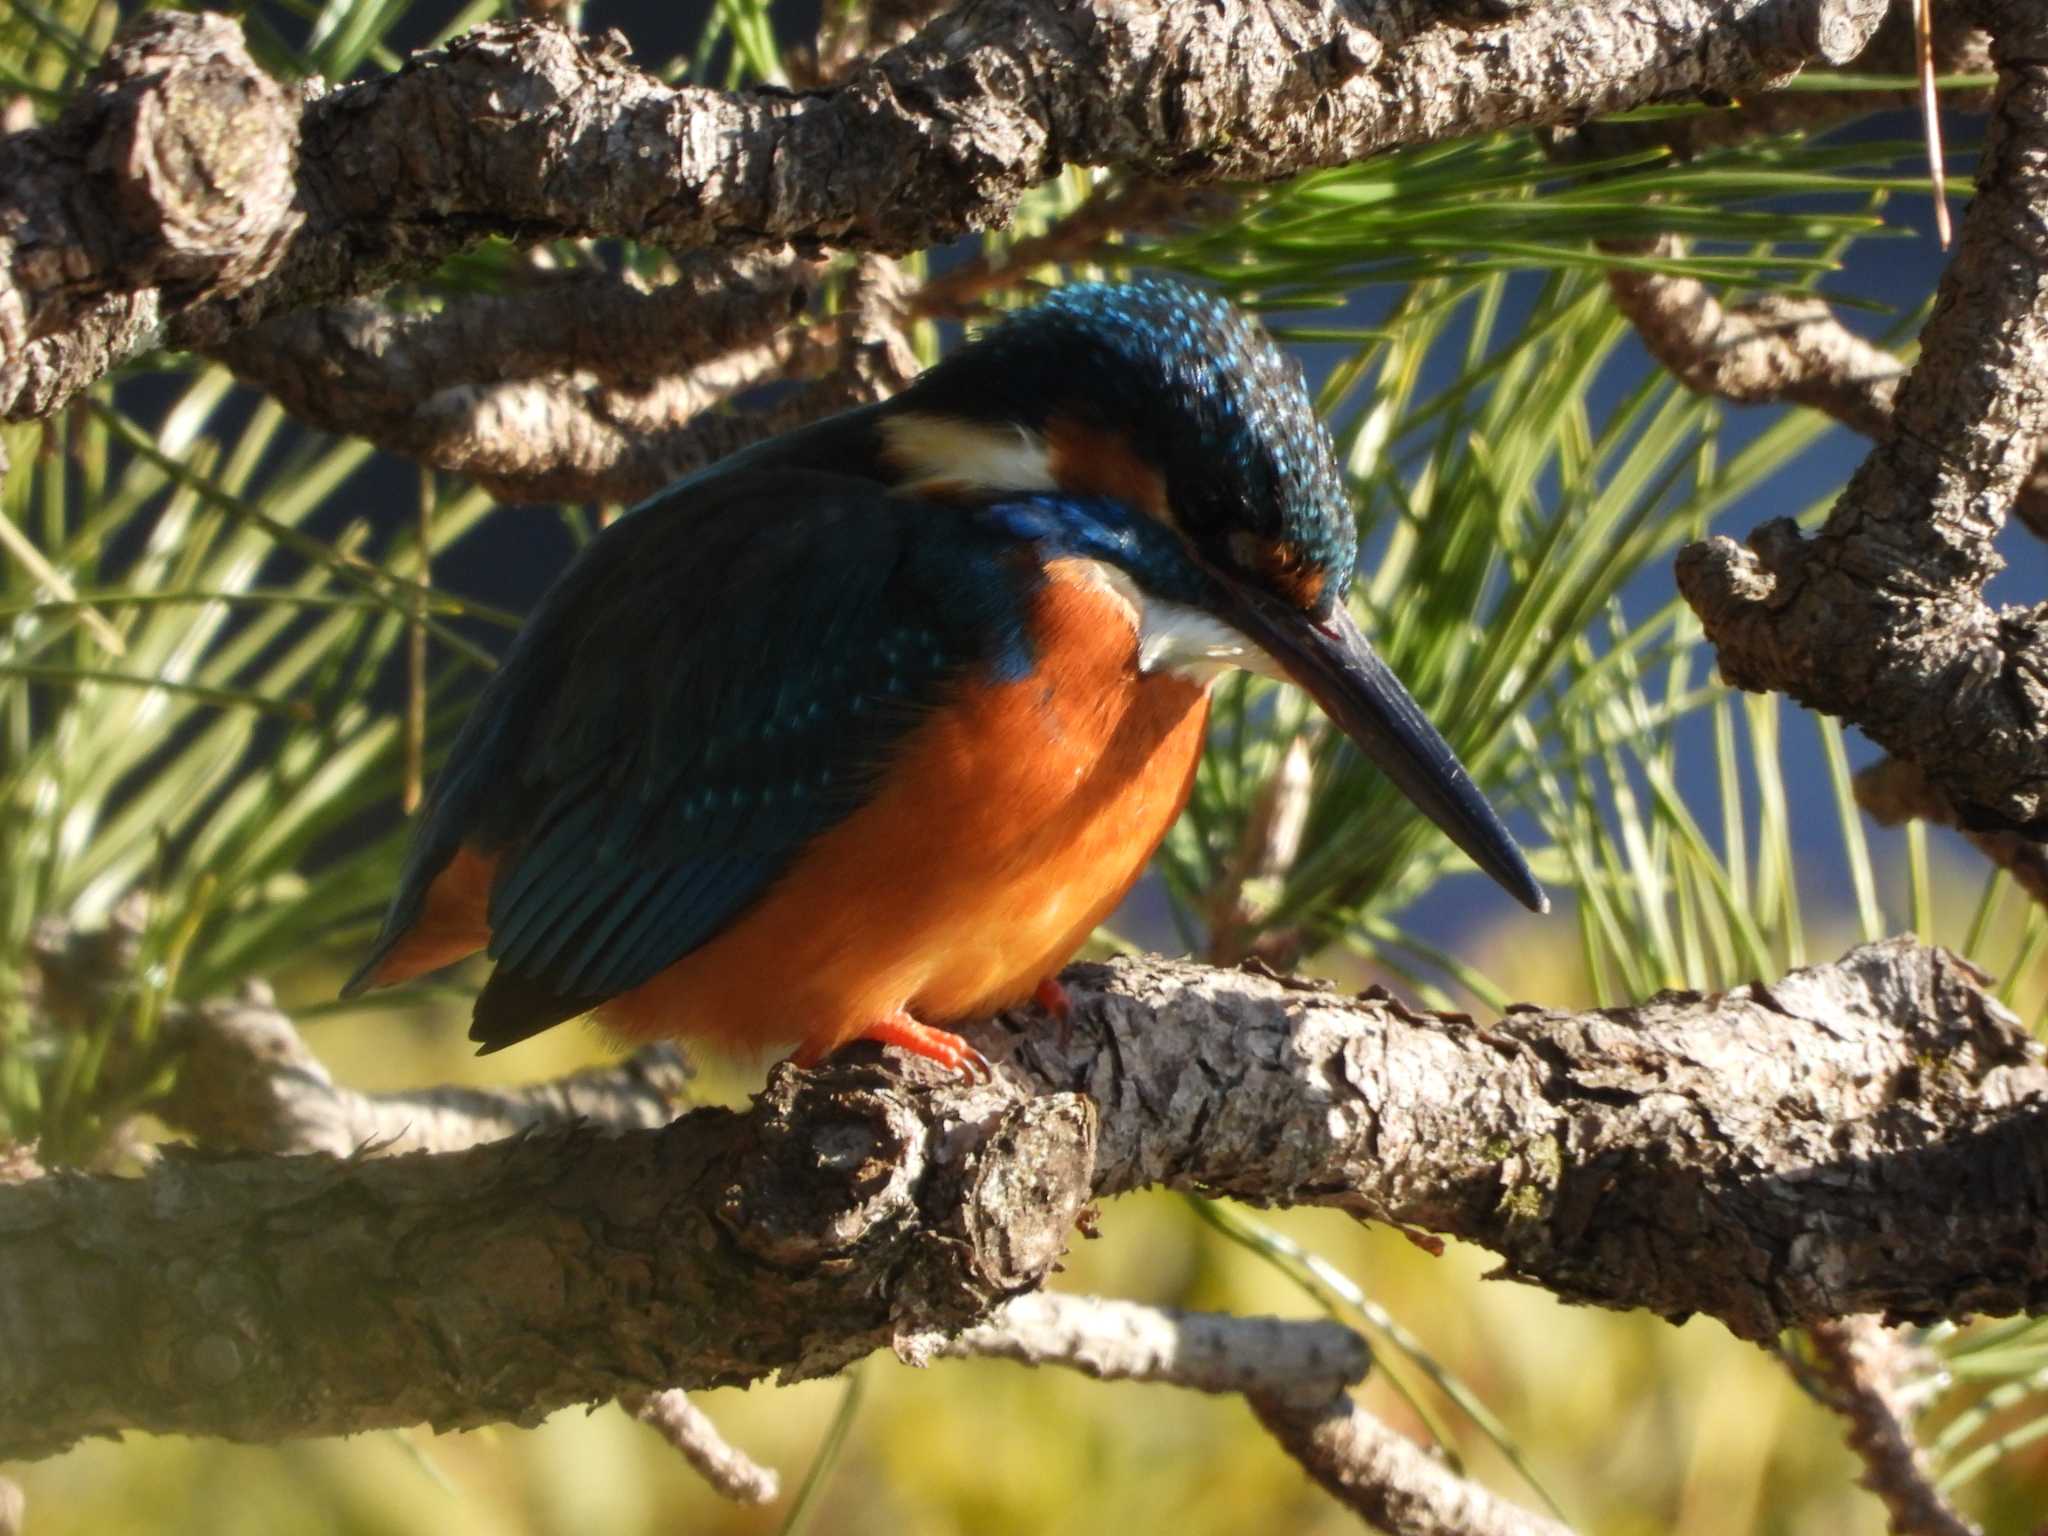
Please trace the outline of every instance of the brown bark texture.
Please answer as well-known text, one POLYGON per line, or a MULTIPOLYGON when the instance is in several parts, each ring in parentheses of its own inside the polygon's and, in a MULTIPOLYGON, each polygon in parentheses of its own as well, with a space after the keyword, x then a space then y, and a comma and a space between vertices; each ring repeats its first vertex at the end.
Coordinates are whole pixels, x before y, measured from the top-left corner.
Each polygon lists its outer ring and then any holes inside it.
POLYGON ((658 1130, 543 1129, 461 1151, 374 1157, 172 1155, 139 1179, 56 1173, 0 1189, 0 1455, 35 1455, 128 1427, 266 1440, 405 1424, 531 1423, 559 1406, 651 1391, 818 1375, 884 1346, 917 1360, 1045 1280, 1088 1202, 1155 1184, 1273 1204, 1319 1204, 1475 1241, 1503 1255, 1502 1271, 1577 1302, 1716 1316, 1743 1338, 1856 1312, 1920 1319, 2048 1305, 2048 1076, 2037 1045, 1954 957, 1898 940, 1721 996, 1667 993, 1633 1009, 1578 1014, 1519 1009, 1488 1025, 1236 971, 1149 960, 1069 969, 1074 1016, 1064 1039, 1036 1013, 1002 1018, 975 1035, 999 1067, 992 1083, 939 1082, 926 1064, 861 1053, 813 1074, 779 1066, 750 1110, 699 1109, 658 1130))
POLYGON ((1820 532, 1809 540, 1785 519, 1764 525, 1742 546, 1722 537, 1685 549, 1678 562, 1678 582, 1717 650, 1724 677, 1745 689, 1784 691, 1810 707, 1841 716, 1923 772, 1972 828, 2048 831, 2048 607, 1993 609, 1984 588, 2001 563, 1992 545, 2007 515, 2033 476, 2048 432, 2048 55, 2048 10, 2031 0, 1986 0, 1974 10, 1990 31, 1998 76, 1979 181, 1912 372, 1900 381, 1876 447, 1846 487, 1820 532))
POLYGON ((1887 0, 1592 0, 1532 7, 1497 25, 1473 27, 1426 0, 1232 0, 1204 6, 1135 6, 1119 0, 971 0, 819 90, 726 92, 664 85, 630 65, 617 35, 590 44, 539 22, 484 27, 390 76, 294 99, 253 69, 230 22, 165 15, 118 40, 92 86, 57 125, 10 136, 0 166, 0 420, 44 416, 155 333, 176 348, 214 348, 267 316, 368 293, 421 274, 484 237, 630 236, 676 248, 832 244, 898 254, 1004 222, 1021 194, 1067 165, 1113 166, 1172 182, 1269 179, 1407 144, 1574 117, 1693 92, 1750 90, 1815 61, 1844 63, 1867 43, 1887 0), (112 164, 114 185, 96 197, 80 171, 112 164), (219 77, 211 96, 185 82, 219 77), (194 162, 195 175, 151 174, 194 162))

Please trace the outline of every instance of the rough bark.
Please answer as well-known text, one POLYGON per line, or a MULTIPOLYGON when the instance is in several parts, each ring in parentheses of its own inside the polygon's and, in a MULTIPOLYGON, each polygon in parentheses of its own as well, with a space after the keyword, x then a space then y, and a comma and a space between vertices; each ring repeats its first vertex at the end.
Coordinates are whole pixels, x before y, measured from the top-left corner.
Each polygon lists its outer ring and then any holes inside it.
POLYGON ((1316 1203, 1468 1239, 1502 1253, 1504 1270, 1575 1301, 1717 1316, 1744 1338, 1851 1312, 1918 1318, 2048 1305, 2048 1076, 2036 1045, 1952 956, 1895 940, 1765 985, 1588 1014, 1518 1010, 1491 1024, 1163 960, 1071 968, 1072 1030, 1061 1042, 1037 1018, 996 1020, 975 1037, 1001 1068, 991 1084, 933 1083, 925 1066, 859 1056, 813 1075, 780 1066, 749 1113, 700 1109, 657 1131, 538 1133, 453 1154, 360 1159, 172 1157, 139 1181, 56 1174, 0 1189, 0 1454, 41 1454, 89 1433, 136 1427, 265 1439, 410 1423, 532 1422, 557 1406, 632 1393, 827 1372, 870 1350, 967 1328, 1043 1279, 1087 1200, 1155 1184, 1276 1203, 1316 1203))
MULTIPOLYGON (((593 46, 534 22, 485 27, 390 76, 312 96, 297 121, 297 177, 237 204, 252 235, 229 283, 210 295, 161 286, 152 270, 104 260, 75 277, 108 296, 69 325, 48 314, 8 337, 12 386, 0 392, 0 418, 44 415, 132 349, 150 309, 174 347, 210 348, 272 314, 376 291, 484 238, 625 235, 682 248, 825 242, 895 254, 1001 223, 1023 193, 1068 164, 1117 166, 1173 182, 1268 179, 1413 143, 1573 117, 1702 90, 1744 91, 1816 61, 1843 63, 1865 46, 1887 0, 1592 0, 1531 8, 1494 27, 1454 25, 1428 0, 1322 4, 1307 0, 1234 0, 1206 6, 1130 6, 1118 0, 970 0, 832 88, 804 94, 669 88, 627 64, 617 35, 593 46), (25 389, 16 355, 25 339, 38 389, 25 389)), ((0 230, 77 183, 58 141, 89 157, 101 140, 63 126, 13 136, 0 230)), ((115 101, 133 103, 153 88, 124 74, 134 44, 124 38, 102 72, 115 101)), ((13 261, 0 261, 0 311, 37 308, 13 261)), ((107 208, 117 249, 129 229, 107 208)))
POLYGON ((139 18, 53 127, 0 136, 0 414, 9 420, 43 416, 140 347, 163 315, 243 290, 275 268, 301 219, 294 193, 300 103, 249 58, 238 25, 226 16, 156 13, 139 18))
POLYGON ((1095 1110, 1078 1096, 918 1090, 870 1066, 812 1078, 781 1068, 750 1115, 700 1109, 661 1131, 609 1134, 583 1130, 531 1135, 450 1154, 348 1160, 311 1156, 229 1159, 173 1154, 137 1181, 58 1173, 7 1189, 0 1260, 0 1336, 11 1366, 0 1393, 6 1455, 46 1454, 83 1435, 137 1426, 262 1440, 425 1421, 442 1428, 536 1421, 561 1405, 656 1389, 825 1373, 891 1342, 907 1317, 922 1327, 959 1328, 1045 1275, 1087 1193, 1095 1110))
POLYGON ((1718 652, 1723 676, 1744 689, 1785 691, 1806 705, 1851 720, 1894 754, 1920 767, 1973 827, 2048 830, 2048 608, 1994 610, 1983 598, 1985 585, 2001 564, 1992 542, 2037 464, 2048 421, 2048 160, 2048 11, 2026 0, 1979 6, 1990 27, 1999 77, 1979 184, 1912 372, 1898 387, 1892 423, 1811 541, 1786 520, 1764 525, 1742 547, 1723 537, 1687 548, 1678 561, 1678 582, 1718 652))

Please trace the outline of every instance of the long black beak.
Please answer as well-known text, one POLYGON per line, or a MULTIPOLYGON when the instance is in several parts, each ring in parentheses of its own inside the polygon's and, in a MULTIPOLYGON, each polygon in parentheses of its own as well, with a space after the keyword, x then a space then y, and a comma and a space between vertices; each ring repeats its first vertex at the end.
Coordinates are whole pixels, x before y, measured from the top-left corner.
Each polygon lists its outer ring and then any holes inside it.
POLYGON ((1236 625, 1280 665, 1385 774, 1483 870, 1526 907, 1540 914, 1550 906, 1517 845, 1450 747, 1340 605, 1320 621, 1253 590, 1231 585, 1236 625))

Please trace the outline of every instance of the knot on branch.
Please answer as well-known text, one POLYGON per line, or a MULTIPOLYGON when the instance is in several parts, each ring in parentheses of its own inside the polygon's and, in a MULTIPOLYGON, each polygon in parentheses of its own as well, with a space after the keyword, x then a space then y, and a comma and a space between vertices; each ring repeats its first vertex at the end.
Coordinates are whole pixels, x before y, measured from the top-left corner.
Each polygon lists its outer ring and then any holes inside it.
POLYGON ((59 129, 89 143, 87 170, 104 181, 106 205, 120 211, 122 222, 87 232, 116 243, 102 256, 137 282, 155 281, 181 300, 203 293, 230 294, 268 274, 298 218, 293 209, 298 107, 290 92, 256 65, 231 17, 152 11, 125 30, 90 87, 72 107, 59 129))
POLYGON ((1869 44, 1891 7, 1890 0, 1809 0, 1796 8, 1797 44, 1802 51, 1829 65, 1842 66, 1854 61, 1869 44))
MULTIPOLYGON (((88 83, 54 127, 17 135, 0 154, 0 178, 42 195, 13 205, 0 232, 0 259, 9 264, 22 303, 20 341, 31 340, 70 324, 83 304, 101 295, 162 285, 179 299, 240 291, 272 270, 300 217, 294 207, 299 108, 293 94, 256 65, 231 17, 151 11, 124 30, 88 83)), ((14 328, 0 315, 0 338, 14 328)))
POLYGON ((784 1063, 755 1103, 753 1136, 719 1205, 718 1219, 740 1251, 789 1275, 796 1291, 815 1284, 834 1291, 863 1266, 888 1274, 891 1312, 905 1320, 905 1337, 962 1327, 980 1319, 997 1300, 1042 1284, 1065 1247, 1066 1237, 1092 1193, 1098 1116, 1093 1102, 1075 1093, 1022 1098, 996 1084, 911 1096, 902 1078, 871 1067, 811 1074, 784 1063))
POLYGON ((1716 644, 1722 677, 1732 686, 1759 692, 1768 692, 1792 665, 1771 653, 1781 637, 1769 620, 1773 611, 1784 606, 1801 575, 1804 547, 1795 523, 1778 518, 1758 527, 1745 545, 1722 535, 1682 548, 1675 562, 1676 585, 1716 644))

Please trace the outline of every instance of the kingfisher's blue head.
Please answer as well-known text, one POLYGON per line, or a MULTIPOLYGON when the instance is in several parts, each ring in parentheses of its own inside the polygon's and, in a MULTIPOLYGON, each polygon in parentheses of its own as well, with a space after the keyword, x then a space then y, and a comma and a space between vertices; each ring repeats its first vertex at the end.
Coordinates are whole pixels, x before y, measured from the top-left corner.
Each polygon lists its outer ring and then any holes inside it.
POLYGON ((1122 286, 1076 285, 993 327, 932 370, 877 415, 884 459, 898 485, 969 502, 1019 507, 1019 530, 1063 544, 1060 553, 1092 558, 1132 601, 1142 667, 1187 670, 1207 679, 1222 665, 1244 665, 1298 682, 1388 775, 1478 863, 1528 906, 1546 905, 1516 846, 1447 745, 1356 628, 1345 602, 1357 554, 1353 513, 1325 430, 1315 414, 1300 370, 1253 319, 1221 298, 1153 279, 1122 286))
POLYGON ((1353 514, 1324 428, 1312 409, 1299 366, 1248 315, 1222 299, 1167 281, 1072 286, 989 330, 919 381, 888 430, 899 460, 936 481, 959 475, 977 490, 1049 489, 1114 498, 1171 528, 1202 566, 1263 588, 1302 609, 1322 613, 1343 602, 1357 556, 1353 514))

